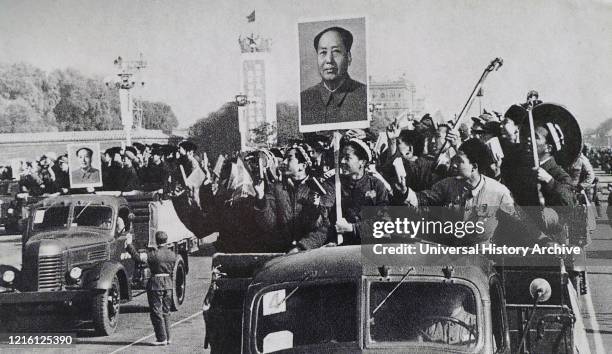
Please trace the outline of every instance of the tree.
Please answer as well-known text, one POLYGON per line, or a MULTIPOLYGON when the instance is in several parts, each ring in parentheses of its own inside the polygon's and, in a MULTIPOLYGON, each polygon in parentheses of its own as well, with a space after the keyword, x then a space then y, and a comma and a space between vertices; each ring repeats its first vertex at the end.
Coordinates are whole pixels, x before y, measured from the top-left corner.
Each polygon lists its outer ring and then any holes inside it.
POLYGON ((168 104, 161 102, 156 102, 142 101, 143 117, 143 127, 147 129, 158 129, 168 133, 178 126, 178 121, 172 109, 168 104))
POLYGON ((57 130, 53 108, 59 99, 59 92, 55 81, 47 76, 43 71, 28 64, 20 63, 18 64, 0 64, 0 115, 3 126, 0 130, 4 132, 28 132, 57 130))
POLYGON ((281 102, 277 104, 277 136, 278 144, 282 145, 286 145, 292 140, 302 139, 302 135, 299 131, 298 118, 298 107, 296 103, 292 102, 281 102))
MULTIPOLYGON (((95 130, 122 129, 118 88, 106 86, 100 77, 86 77, 76 70, 72 69, 56 70, 49 74, 29 64, 0 64, 0 132, 6 133, 21 132, 95 130)), ((145 102, 145 128, 158 129, 168 132, 179 124, 170 106, 162 102, 145 102)))
POLYGON ((256 146, 268 147, 271 139, 277 134, 276 125, 268 122, 264 122, 257 127, 252 129, 251 130, 250 139, 250 143, 256 146))
POLYGON ((189 130, 190 139, 194 141, 199 147, 208 153, 211 158, 220 154, 229 154, 240 150, 240 133, 238 129, 238 108, 235 102, 227 102, 220 109, 197 121, 189 130))
POLYGON ((118 115, 118 99, 112 99, 118 95, 117 89, 111 88, 107 88, 100 79, 93 79, 85 77, 77 71, 72 69, 68 69, 63 71, 57 70, 51 75, 57 78, 60 95, 60 99, 54 109, 56 120, 60 130, 65 131, 98 130, 120 129, 122 127, 120 116, 118 115))

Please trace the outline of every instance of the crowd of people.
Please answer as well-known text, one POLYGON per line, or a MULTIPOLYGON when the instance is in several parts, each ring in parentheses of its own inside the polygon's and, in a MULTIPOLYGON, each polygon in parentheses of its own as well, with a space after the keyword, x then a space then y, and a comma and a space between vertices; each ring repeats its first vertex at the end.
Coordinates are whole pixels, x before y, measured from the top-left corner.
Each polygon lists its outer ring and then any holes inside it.
MULTIPOLYGON (((136 142, 132 146, 122 147, 113 147, 101 152, 101 170, 102 186, 94 190, 113 191, 152 191, 167 188, 183 180, 180 173, 179 165, 183 166, 184 171, 188 174, 193 170, 192 163, 199 164, 193 157, 193 153, 196 149, 195 144, 186 140, 178 145, 144 144, 136 142)), ((19 180, 19 191, 33 196, 89 192, 84 188, 71 188, 69 159, 67 154, 58 155, 53 152, 47 152, 34 161, 20 161, 14 172, 11 166, 0 166, 0 180, 19 180)), ((86 155, 90 148, 77 149, 77 155, 82 152, 86 155)), ((91 171, 98 172, 97 168, 91 171)))
MULTIPOLYGON (((95 190, 130 191, 161 191, 175 198, 181 197, 189 210, 185 223, 200 233, 218 232, 217 250, 227 252, 294 252, 335 244, 359 244, 364 236, 365 223, 363 209, 369 206, 407 206, 419 211, 434 207, 462 206, 463 221, 485 221, 485 232, 476 237, 445 240, 442 234, 436 241, 455 243, 553 242, 557 240, 551 225, 562 223, 573 206, 598 201, 597 186, 590 160, 597 166, 604 166, 610 158, 610 152, 590 150, 580 155, 571 166, 559 166, 554 156, 564 148, 563 132, 554 124, 536 124, 535 131, 539 167, 533 168, 531 145, 522 140, 521 129, 528 129, 528 105, 513 105, 503 114, 486 112, 455 130, 452 122, 437 124, 428 114, 402 128, 396 120, 388 126, 385 135, 376 136, 367 130, 348 130, 337 141, 340 189, 336 188, 334 137, 312 133, 289 145, 223 155, 213 162, 190 141, 182 141, 179 146, 135 143, 131 146, 110 148, 102 153, 101 170, 103 186, 95 190), (539 206, 540 213, 535 216, 522 210, 539 206)), ((19 178, 20 190, 34 195, 94 192, 70 188, 68 155, 55 156, 49 152, 34 162, 25 162, 19 178)))
MULTIPOLYGON (((217 250, 227 252, 296 252, 333 244, 359 244, 367 235, 364 208, 371 206, 407 206, 420 211, 414 215, 430 217, 429 210, 433 207, 462 207, 460 220, 485 222, 484 232, 476 236, 459 239, 439 234, 434 236, 437 243, 468 244, 493 242, 509 244, 560 243, 565 241, 560 231, 574 216, 570 215, 577 205, 588 205, 592 200, 593 169, 583 155, 567 167, 557 164, 555 157, 564 147, 561 128, 556 124, 540 124, 535 127, 538 167, 534 167, 530 145, 521 140, 520 130, 528 128, 528 111, 524 105, 513 105, 503 114, 487 113, 473 118, 471 126, 463 125, 456 132, 450 123, 436 124, 429 114, 401 129, 396 121, 389 124, 384 141, 364 130, 350 130, 345 132, 339 145, 340 188, 335 188, 334 143, 330 137, 313 134, 289 146, 258 150, 228 158, 214 174, 209 187, 199 190, 206 223, 217 224, 212 229, 219 231, 217 250)), ((584 221, 584 233, 594 230, 594 214, 584 221)))

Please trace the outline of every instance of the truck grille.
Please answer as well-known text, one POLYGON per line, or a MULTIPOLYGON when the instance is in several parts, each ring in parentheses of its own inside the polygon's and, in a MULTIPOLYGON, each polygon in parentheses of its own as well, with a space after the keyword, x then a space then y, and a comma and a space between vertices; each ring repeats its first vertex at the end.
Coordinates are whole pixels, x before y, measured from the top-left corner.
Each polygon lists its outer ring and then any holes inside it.
POLYGON ((56 256, 42 256, 39 258, 38 269, 38 291, 55 291, 61 289, 61 282, 63 270, 63 264, 61 254, 56 256))
POLYGON ((97 261, 106 260, 108 257, 108 253, 106 248, 104 246, 104 248, 92 251, 90 251, 87 255, 88 261, 93 262, 93 261, 97 261))

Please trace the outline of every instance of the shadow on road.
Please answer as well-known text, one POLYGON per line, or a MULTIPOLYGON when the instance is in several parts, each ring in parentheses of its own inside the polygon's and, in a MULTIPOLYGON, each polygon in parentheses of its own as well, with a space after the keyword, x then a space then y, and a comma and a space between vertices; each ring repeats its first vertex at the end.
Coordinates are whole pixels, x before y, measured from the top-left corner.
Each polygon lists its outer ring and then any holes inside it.
POLYGON ((129 313, 147 313, 149 312, 149 308, 148 306, 138 305, 122 305, 120 309, 120 313, 124 314, 129 313))
POLYGON ((137 346, 154 346, 149 342, 140 342, 132 344, 134 342, 128 341, 99 341, 79 340, 78 344, 80 345, 87 344, 94 345, 115 346, 124 346, 128 345, 137 346))

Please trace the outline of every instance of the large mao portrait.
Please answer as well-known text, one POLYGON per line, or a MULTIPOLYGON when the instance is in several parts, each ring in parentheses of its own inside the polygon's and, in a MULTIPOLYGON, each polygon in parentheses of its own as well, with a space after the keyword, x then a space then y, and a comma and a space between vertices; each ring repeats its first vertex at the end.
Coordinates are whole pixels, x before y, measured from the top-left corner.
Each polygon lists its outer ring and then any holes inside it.
POLYGON ((98 143, 86 143, 84 144, 69 144, 67 148, 68 152, 70 184, 71 188, 75 188, 98 187, 102 186, 101 160, 100 151, 100 147, 98 143))
POLYGON ((299 112, 299 126, 300 132, 361 128, 369 128, 366 52, 366 17, 354 18, 298 22, 300 95, 299 112))

